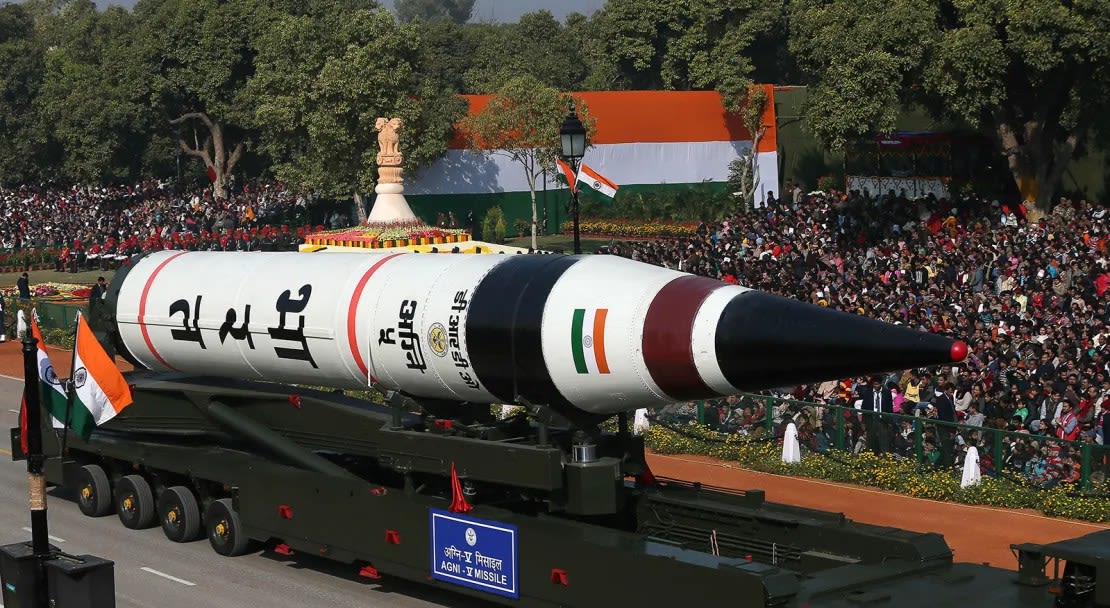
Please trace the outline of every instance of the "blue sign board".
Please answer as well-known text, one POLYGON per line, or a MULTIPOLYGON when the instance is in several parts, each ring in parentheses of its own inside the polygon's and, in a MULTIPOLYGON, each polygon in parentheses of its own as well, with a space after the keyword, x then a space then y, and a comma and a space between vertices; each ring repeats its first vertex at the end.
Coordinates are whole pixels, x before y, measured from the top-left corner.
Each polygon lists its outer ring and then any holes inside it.
POLYGON ((519 600, 518 577, 518 531, 515 526, 435 509, 430 509, 431 571, 434 579, 519 600))

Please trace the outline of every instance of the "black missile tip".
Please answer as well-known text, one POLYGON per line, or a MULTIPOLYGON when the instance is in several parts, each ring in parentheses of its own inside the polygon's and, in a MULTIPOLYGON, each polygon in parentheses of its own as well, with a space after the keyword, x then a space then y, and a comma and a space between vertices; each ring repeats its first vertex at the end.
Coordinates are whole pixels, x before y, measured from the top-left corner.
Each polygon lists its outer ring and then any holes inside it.
POLYGON ((951 345, 950 352, 951 360, 954 364, 962 361, 968 356, 968 346, 963 340, 957 340, 951 345))

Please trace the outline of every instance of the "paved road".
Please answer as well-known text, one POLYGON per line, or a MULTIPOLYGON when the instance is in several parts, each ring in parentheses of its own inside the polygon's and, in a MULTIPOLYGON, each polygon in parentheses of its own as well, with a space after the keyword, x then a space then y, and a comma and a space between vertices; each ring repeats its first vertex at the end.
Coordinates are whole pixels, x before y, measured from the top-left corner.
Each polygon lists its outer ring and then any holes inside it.
MULTIPOLYGON (((483 607, 492 605, 404 581, 388 580, 382 586, 358 577, 351 569, 318 558, 292 559, 264 552, 230 559, 213 553, 206 539, 182 545, 168 541, 158 527, 140 531, 125 529, 115 516, 94 519, 82 516, 75 503, 55 487, 48 499, 49 532, 55 545, 68 554, 91 554, 115 561, 116 604, 121 608, 193 608, 197 606, 218 606, 230 608, 383 607, 409 608, 439 606, 483 607)), ((25 462, 12 462, 6 445, 7 429, 16 426, 22 383, 0 376, 0 429, 5 442, 0 448, 0 489, 0 519, 0 545, 30 540, 25 462)))

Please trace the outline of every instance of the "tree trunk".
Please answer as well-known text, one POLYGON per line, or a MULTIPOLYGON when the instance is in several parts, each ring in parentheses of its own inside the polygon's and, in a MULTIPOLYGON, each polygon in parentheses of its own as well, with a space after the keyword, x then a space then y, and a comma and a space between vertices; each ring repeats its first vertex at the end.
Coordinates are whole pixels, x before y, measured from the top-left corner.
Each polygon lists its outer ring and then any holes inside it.
POLYGON ((531 200, 531 247, 533 251, 538 250, 537 230, 538 220, 536 197, 536 181, 537 175, 534 171, 534 158, 532 164, 527 173, 531 200))
MULTIPOLYGON (((760 128, 752 132, 753 138, 751 152, 752 157, 749 169, 750 175, 746 181, 746 188, 750 191, 745 194, 744 203, 752 208, 756 208, 756 201, 759 194, 759 190, 760 180, 758 147, 764 131, 764 129, 760 128)), ((760 202, 762 207, 766 205, 765 197, 760 202)), ((780 193, 780 200, 783 194, 780 193)))
POLYGON ((1047 133, 1043 122, 1030 120, 1020 125, 1021 130, 1000 119, 996 124, 996 129, 1008 167, 1024 202, 1033 202, 1029 209, 1032 221, 1050 211, 1056 187, 1073 156, 1086 131, 1086 125, 1082 124, 1075 127, 1062 142, 1057 142, 1052 132, 1047 133))
POLYGON ((212 182, 213 194, 218 199, 226 199, 229 194, 228 189, 233 169, 242 156, 244 147, 242 142, 238 142, 229 152, 225 138, 223 125, 213 120, 205 112, 191 112, 170 121, 170 125, 179 125, 191 120, 199 120, 208 131, 203 144, 197 142, 196 147, 192 147, 181 137, 178 142, 181 149, 187 154, 201 160, 204 164, 212 182))
POLYGON ((353 195, 356 210, 356 214, 358 225, 365 225, 368 217, 366 207, 361 193, 356 189, 353 195))

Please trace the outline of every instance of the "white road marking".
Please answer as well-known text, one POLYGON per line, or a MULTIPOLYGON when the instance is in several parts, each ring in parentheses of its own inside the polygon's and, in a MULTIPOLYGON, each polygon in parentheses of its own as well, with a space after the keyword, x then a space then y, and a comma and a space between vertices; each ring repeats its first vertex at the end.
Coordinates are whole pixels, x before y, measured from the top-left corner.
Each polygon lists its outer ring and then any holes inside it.
MULTIPOLYGON (((56 542, 63 543, 67 540, 52 535, 48 535, 49 540, 56 542)), ((21 530, 28 532, 32 532, 32 527, 22 527, 21 530)))
MULTIPOLYGON (((8 412, 18 414, 20 413, 19 410, 13 409, 8 409, 8 412)), ((0 608, 2 608, 2 606, 0 606, 0 608)))
POLYGON ((195 586, 195 583, 179 578, 173 576, 148 567, 143 566, 141 570, 187 586, 195 586))

